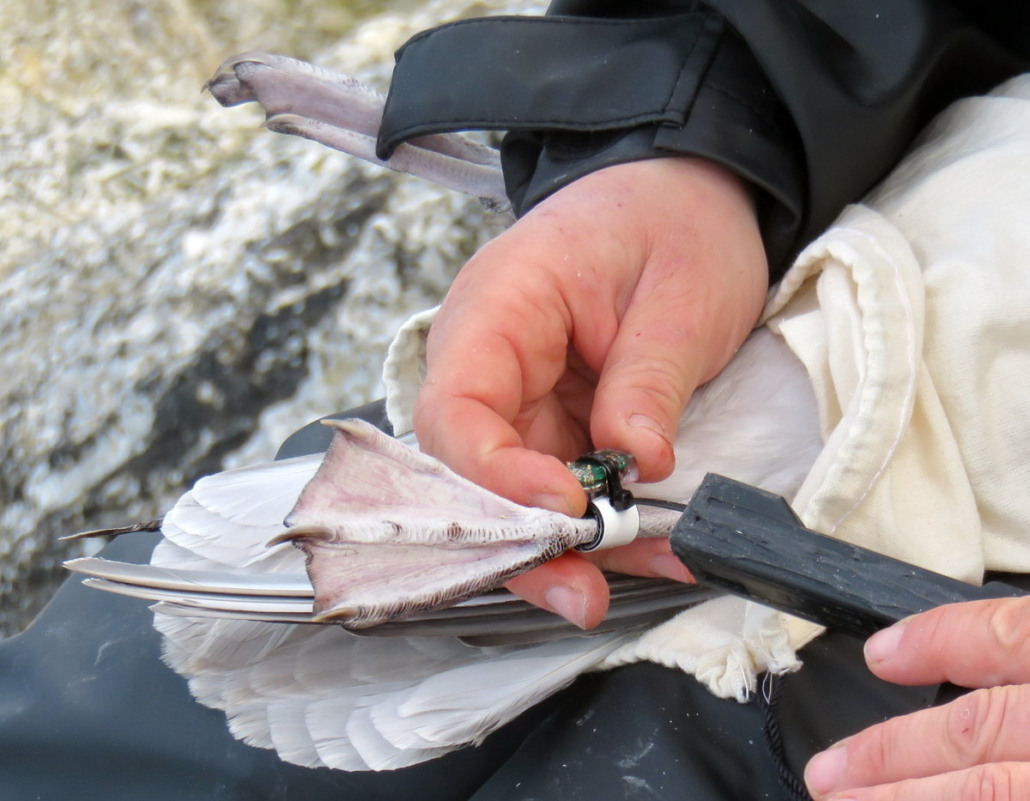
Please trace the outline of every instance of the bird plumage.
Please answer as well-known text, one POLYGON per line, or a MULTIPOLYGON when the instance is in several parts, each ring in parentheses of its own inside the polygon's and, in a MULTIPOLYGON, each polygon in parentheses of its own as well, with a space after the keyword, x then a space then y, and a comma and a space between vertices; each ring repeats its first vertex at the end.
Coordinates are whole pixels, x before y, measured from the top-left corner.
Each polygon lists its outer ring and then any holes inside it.
MULTIPOLYGON (((585 672, 598 667, 616 649, 640 636, 639 627, 527 645, 471 646, 455 637, 424 636, 364 637, 338 627, 157 614, 154 625, 163 634, 165 662, 189 680, 192 693, 202 703, 225 712, 233 735, 255 746, 275 749, 285 761, 350 770, 393 769, 430 759, 467 744, 474 743, 585 672)), ((380 438, 358 424, 346 423, 343 430, 358 428, 362 447, 351 448, 344 432, 339 434, 342 445, 326 462, 319 454, 233 470, 202 479, 166 516, 164 539, 153 553, 152 564, 166 568, 293 575, 305 571, 305 553, 285 542, 269 546, 283 531, 282 523, 319 469, 331 472, 330 491, 350 477, 373 483, 386 493, 373 518, 409 522, 433 507, 403 476, 381 487, 381 468, 367 469, 368 442, 380 438)), ((660 484, 633 486, 639 494, 684 501, 707 469, 716 469, 781 493, 797 488, 818 452, 820 438, 814 401, 805 391, 803 368, 775 335, 761 329, 752 336, 727 370, 696 393, 683 416, 676 443, 677 472, 660 484)), ((429 457, 411 452, 415 463, 438 469, 429 457)), ((463 596, 464 567, 451 580, 463 596)), ((391 441, 389 450, 404 454, 408 447, 391 441)), ((357 491, 366 513, 369 495, 357 491)), ((389 597, 391 579, 379 587, 389 597)), ((308 520, 311 509, 294 519, 308 520)), ((429 560, 441 549, 429 547, 429 560)))

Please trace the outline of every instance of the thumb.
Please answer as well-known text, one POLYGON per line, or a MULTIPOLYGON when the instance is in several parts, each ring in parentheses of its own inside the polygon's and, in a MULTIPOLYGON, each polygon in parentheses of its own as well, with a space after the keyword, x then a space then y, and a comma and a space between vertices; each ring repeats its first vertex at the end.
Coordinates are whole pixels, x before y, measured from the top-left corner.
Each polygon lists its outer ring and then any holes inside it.
POLYGON ((707 365, 706 348, 690 322, 694 317, 674 292, 652 294, 645 302, 633 302, 628 308, 606 358, 599 380, 591 415, 591 435, 595 446, 617 448, 635 454, 643 481, 661 480, 670 474, 674 466, 674 443, 679 419, 691 395, 703 378, 707 365))
POLYGON ((877 676, 891 682, 909 685, 930 684, 946 681, 966 687, 990 687, 1002 684, 1030 684, 1030 597, 1025 597, 994 599, 941 606, 897 624, 874 635, 867 642, 865 650, 868 665, 877 676))

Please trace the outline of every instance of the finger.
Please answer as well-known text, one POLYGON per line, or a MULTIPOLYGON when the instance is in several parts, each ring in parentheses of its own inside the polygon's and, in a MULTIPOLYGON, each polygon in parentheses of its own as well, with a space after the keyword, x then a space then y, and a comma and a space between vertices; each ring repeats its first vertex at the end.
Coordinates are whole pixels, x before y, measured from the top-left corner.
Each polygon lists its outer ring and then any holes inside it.
POLYGON ((917 685, 948 681, 966 687, 989 687, 997 685, 1030 682, 1030 597, 973 602, 939 607, 879 632, 867 641, 865 652, 870 669, 881 678, 898 684, 917 685))
POLYGON ((417 430, 422 446, 459 474, 496 493, 523 505, 539 507, 576 517, 582 516, 586 509, 586 499, 581 486, 562 461, 552 456, 523 447, 521 438, 515 430, 490 408, 476 399, 451 397, 444 403, 437 404, 434 397, 424 393, 416 410, 417 430), (434 418, 427 419, 418 411, 423 403, 436 406, 434 418))
POLYGON ((806 768, 805 779, 814 797, 821 798, 832 792, 858 787, 867 787, 939 774, 997 762, 1030 762, 1030 684, 974 691, 942 707, 936 707, 886 721, 849 738, 813 758, 806 768))
MULTIPOLYGON (((524 358, 533 362, 533 375, 525 375, 518 352, 496 324, 522 312, 507 313, 501 299, 494 306, 495 316, 485 315, 480 304, 464 307, 458 297, 458 309, 431 332, 429 374, 416 403, 414 420, 421 447, 465 477, 516 502, 579 516, 585 511, 585 499, 578 483, 561 461, 548 453, 529 450, 530 443, 549 443, 538 451, 580 453, 585 447, 586 433, 558 409, 556 400, 542 389, 540 401, 526 403, 527 382, 544 372, 546 381, 557 382, 565 363, 565 335, 561 332, 543 332, 538 325, 534 336, 522 346, 530 351, 524 358), (524 433, 515 429, 518 422, 524 433)), ((488 296, 485 307, 492 307, 488 296)))
POLYGON ((1030 801, 1030 764, 1025 763, 998 763, 980 766, 966 770, 888 785, 849 791, 834 797, 834 801, 908 801, 927 799, 935 801, 1030 801))
POLYGON ((535 605, 555 613, 581 628, 588 629, 596 626, 603 620, 608 608, 609 596, 608 584, 601 572, 578 553, 568 552, 532 570, 515 578, 505 585, 508 590, 535 605))
POLYGON ((601 571, 607 571, 652 578, 666 578, 693 584, 694 579, 681 562, 673 555, 668 538, 645 538, 617 548, 586 553, 570 552, 512 580, 505 585, 511 592, 538 606, 558 614, 581 628, 591 628, 599 624, 607 612, 609 601, 609 587, 601 571))
POLYGON ((591 419, 591 433, 597 446, 628 450, 636 455, 644 482, 667 478, 674 465, 673 443, 680 416, 696 386, 712 378, 727 363, 757 319, 767 283, 766 263, 751 201, 736 179, 719 169, 686 158, 665 166, 661 178, 689 180, 690 192, 676 194, 670 186, 670 196, 678 199, 655 209, 645 266, 623 311, 620 327, 604 362, 591 419))
POLYGON ((601 570, 629 575, 653 578, 665 578, 686 583, 694 583, 694 579, 682 562, 672 553, 669 539, 665 537, 651 537, 638 539, 627 545, 609 549, 592 551, 582 554, 588 561, 601 570))
MULTIPOLYGON (((556 460, 520 451, 535 450, 572 460, 588 449, 587 424, 594 386, 584 364, 569 365, 569 333, 573 324, 560 277, 550 268, 554 260, 572 270, 582 256, 562 250, 570 245, 554 231, 553 215, 526 219, 502 237, 483 248, 460 273, 430 331, 427 356, 428 375, 415 408, 415 427, 422 447, 464 476, 515 501, 579 515, 585 510, 585 499, 575 482, 556 460)), ((614 312, 592 314, 593 321, 608 319, 611 331, 615 328, 614 312)), ((600 292, 590 296, 603 305, 600 292)))
POLYGON ((668 476, 674 465, 673 446, 678 420, 691 394, 700 381, 703 364, 696 354, 704 353, 704 347, 688 319, 692 316, 684 310, 684 299, 673 291, 647 302, 630 305, 601 373, 591 418, 591 432, 595 443, 602 447, 614 447, 635 454, 640 468, 642 481, 660 480, 668 476))

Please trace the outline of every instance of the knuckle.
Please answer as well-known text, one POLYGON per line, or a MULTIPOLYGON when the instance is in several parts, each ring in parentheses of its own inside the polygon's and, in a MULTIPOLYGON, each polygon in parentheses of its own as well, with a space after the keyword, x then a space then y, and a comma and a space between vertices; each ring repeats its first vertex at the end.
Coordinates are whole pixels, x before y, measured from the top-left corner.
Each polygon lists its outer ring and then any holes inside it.
POLYGON ((1002 600, 991 604, 987 622, 987 630, 991 646, 997 650, 999 659, 1003 660, 1000 664, 1013 660, 1017 663, 1022 659, 1030 660, 1030 599, 1021 598, 1002 600))
POLYGON ((869 775, 888 775, 892 773, 892 766, 896 763, 899 750, 899 745, 897 741, 895 726, 888 725, 883 727, 880 736, 875 738, 865 750, 866 769, 870 771, 869 775))
POLYGON ((945 745, 954 761, 958 766, 978 765, 989 760, 995 739, 1003 724, 1007 702, 1004 688, 990 688, 966 694, 948 706, 947 723, 943 730, 945 745))
POLYGON ((440 400, 430 392, 420 393, 416 400, 412 412, 412 426, 417 434, 421 449, 432 455, 439 449, 437 430, 440 420, 439 416, 440 400))
POLYGON ((905 723, 904 719, 893 718, 854 736, 848 742, 848 772, 867 777, 883 777, 895 775, 899 757, 907 750, 904 746, 908 738, 903 730, 905 723))
POLYGON ((1020 782, 1016 766, 1010 763, 997 763, 977 766, 965 772, 964 779, 959 789, 958 797, 959 801, 1016 801, 1027 797, 1017 789, 1020 782))
POLYGON ((620 367, 622 382, 637 386, 641 397, 658 411, 672 418, 676 418, 682 412, 684 384, 683 366, 678 360, 661 355, 656 355, 646 360, 626 360, 620 367))

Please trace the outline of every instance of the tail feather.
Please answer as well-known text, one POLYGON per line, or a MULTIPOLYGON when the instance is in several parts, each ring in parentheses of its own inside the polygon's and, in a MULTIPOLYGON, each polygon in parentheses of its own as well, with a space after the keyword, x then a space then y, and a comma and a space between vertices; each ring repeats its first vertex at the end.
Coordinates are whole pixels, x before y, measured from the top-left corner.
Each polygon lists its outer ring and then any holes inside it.
MULTIPOLYGON (((350 717, 346 731, 348 739, 369 769, 374 770, 392 770, 410 766, 435 758, 454 749, 448 748, 428 748, 424 749, 412 748, 397 748, 384 737, 373 722, 370 709, 366 707, 356 710, 350 717)), ((320 721, 312 721, 314 732, 324 732, 319 724, 326 719, 322 717, 320 721)))
MULTIPOLYGON (((269 548, 269 543, 283 531, 283 522, 294 506, 301 491, 315 473, 321 460, 320 455, 260 464, 221 473, 202 479, 180 499, 165 517, 162 532, 165 538, 185 551, 223 565, 244 568, 256 567, 260 562, 262 570, 288 568, 294 572, 303 572, 303 557, 293 549, 283 546, 269 548), (284 559, 282 552, 292 555, 284 559)), ((161 555, 174 560, 177 553, 169 552, 161 555)), ((183 567, 173 561, 162 566, 183 567)))
POLYGON ((185 675, 190 675, 213 670, 229 671, 241 668, 265 659, 287 641, 299 639, 299 626, 286 624, 192 618, 155 614, 155 627, 163 636, 163 658, 171 668, 185 675))
POLYGON ((555 641, 541 645, 517 649, 431 676, 400 696, 375 706, 371 713, 376 729, 396 748, 452 747, 481 742, 486 735, 571 682, 579 675, 600 663, 607 655, 637 635, 620 633, 555 641))
POLYGON ((267 719, 275 721, 275 725, 269 725, 269 736, 273 743, 275 749, 285 761, 307 767, 325 767, 306 723, 307 702, 299 702, 295 699, 272 700, 267 707, 267 719))

